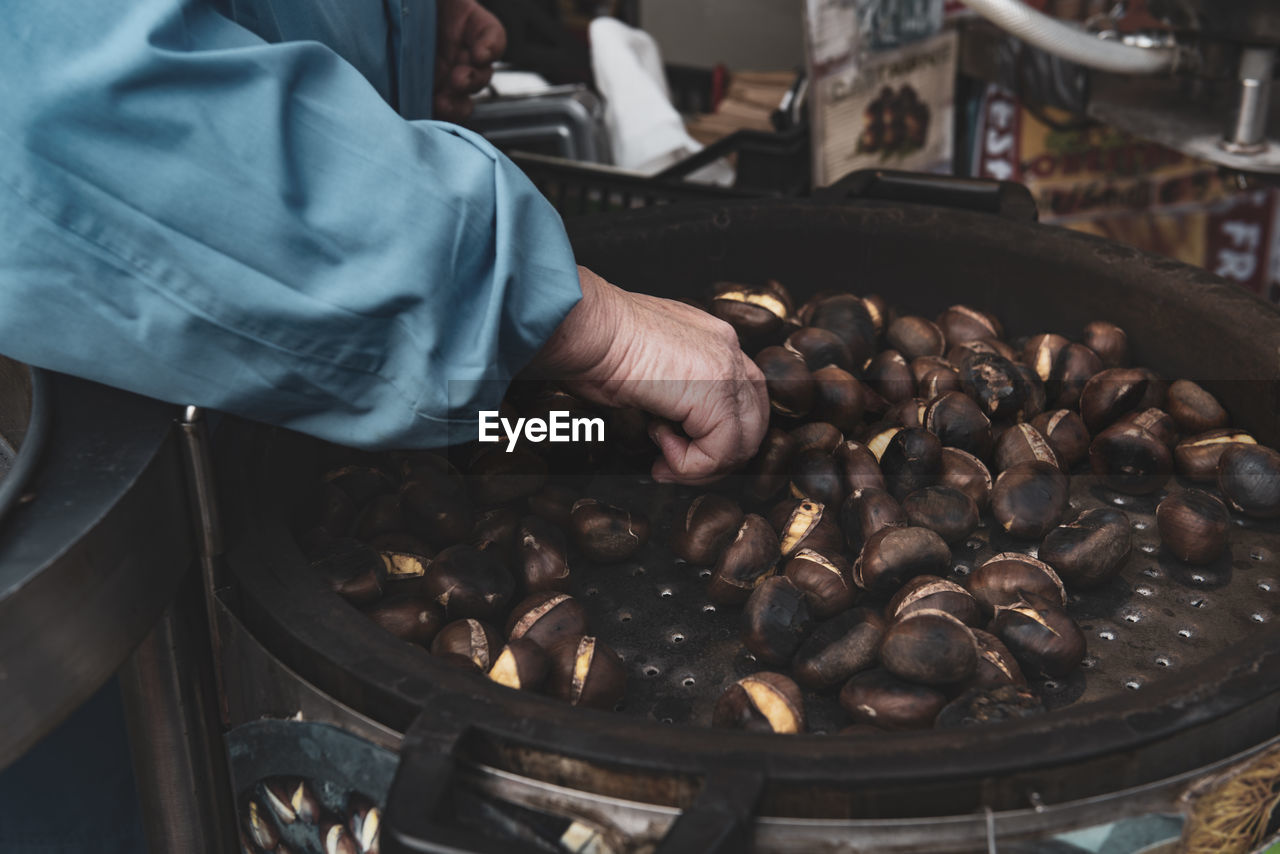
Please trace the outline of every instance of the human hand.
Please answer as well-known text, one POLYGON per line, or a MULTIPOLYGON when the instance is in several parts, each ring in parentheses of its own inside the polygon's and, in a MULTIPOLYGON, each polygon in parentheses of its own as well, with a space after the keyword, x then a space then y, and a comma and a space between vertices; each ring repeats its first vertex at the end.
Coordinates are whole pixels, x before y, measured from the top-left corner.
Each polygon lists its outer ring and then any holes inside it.
POLYGON ((570 393, 603 405, 636 407, 682 427, 683 437, 669 424, 656 420, 649 433, 663 454, 651 468, 655 480, 693 484, 710 483, 753 456, 767 429, 769 406, 764 377, 742 350, 731 326, 693 306, 620 290, 585 268, 578 267, 584 297, 560 325, 535 359, 534 369, 561 382, 570 393))
POLYGON ((472 112, 471 96, 489 84, 493 74, 493 64, 506 49, 506 33, 496 17, 474 0, 437 0, 438 16, 433 111, 436 118, 451 121, 464 121, 472 112))

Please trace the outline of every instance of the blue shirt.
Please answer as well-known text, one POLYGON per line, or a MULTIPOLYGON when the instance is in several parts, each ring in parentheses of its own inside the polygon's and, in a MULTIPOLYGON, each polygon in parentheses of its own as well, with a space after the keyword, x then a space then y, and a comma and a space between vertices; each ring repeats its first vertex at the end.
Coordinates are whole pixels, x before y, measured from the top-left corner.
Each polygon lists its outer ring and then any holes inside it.
POLYGON ((517 168, 474 133, 426 118, 431 104, 435 10, 431 0, 91 0, 9 3, 0 19, 0 351, 17 359, 178 403, 192 403, 274 423, 342 443, 374 448, 440 445, 475 427, 477 409, 495 407, 503 385, 527 362, 580 297, 575 265, 558 215, 517 168))

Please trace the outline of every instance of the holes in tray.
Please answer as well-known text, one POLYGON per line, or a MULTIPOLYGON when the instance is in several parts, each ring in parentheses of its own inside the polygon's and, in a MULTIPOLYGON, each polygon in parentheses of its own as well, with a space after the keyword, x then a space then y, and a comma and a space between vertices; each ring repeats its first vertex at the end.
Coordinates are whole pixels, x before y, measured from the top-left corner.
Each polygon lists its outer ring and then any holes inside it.
POLYGON ((1155 595, 1155 590, 1148 586, 1144 585, 1140 585, 1135 588, 1135 593, 1144 597, 1149 597, 1155 595))
POLYGON ((599 591, 597 587, 589 587, 584 590, 584 595, 589 598, 598 595, 599 591))
POLYGON ((671 642, 675 644, 681 644, 685 642, 686 638, 684 634, 678 632, 671 635, 671 642))
POLYGON ((1148 521, 1141 519, 1135 519, 1132 523, 1133 530, 1144 531, 1150 527, 1148 521))
POLYGON ((660 668, 652 664, 644 667, 642 671, 645 676, 649 678, 654 678, 661 674, 660 668))
POLYGON ((1250 615, 1251 620, 1257 623, 1263 623, 1267 622, 1267 616, 1260 612, 1255 612, 1250 615))
POLYGON ((1139 545, 1139 550, 1146 554, 1155 554, 1158 550, 1158 545, 1151 543, 1143 543, 1139 545))
POLYGON ((1188 627, 1184 627, 1179 629, 1177 633, 1179 637, 1186 639, 1190 638, 1194 635, 1194 631, 1188 627))
POLYGON ((1173 661, 1169 656, 1163 655, 1159 655, 1154 659, 1154 663, 1158 666, 1164 668, 1168 668, 1173 666, 1173 661))
POLYGON ((645 575, 645 567, 638 565, 631 569, 630 574, 633 577, 637 577, 645 575))
POLYGON ((1141 570, 1141 574, 1147 577, 1154 578, 1162 577, 1162 571, 1155 567, 1148 567, 1141 570))
POLYGON ((1105 629, 1097 633, 1101 639, 1109 641, 1116 639, 1116 633, 1110 629, 1105 629))
POLYGON ((1142 618, 1142 613, 1135 611, 1128 611, 1123 616, 1124 620, 1131 623, 1136 623, 1140 622, 1142 618))
POLYGON ((1142 686, 1142 680, 1137 677, 1132 677, 1124 682, 1124 687, 1131 690, 1139 690, 1142 686))
POLYGON ((661 598, 668 599, 672 598, 675 594, 674 590, 669 587, 664 587, 659 589, 659 595, 661 598))
POLYGON ((1273 592, 1275 589, 1275 583, 1269 579, 1265 579, 1258 582, 1257 585, 1258 589, 1263 592, 1273 592))
POLYGON ((623 623, 627 623, 632 620, 633 616, 629 611, 622 611, 618 613, 618 617, 619 621, 623 623))
POLYGON ((709 579, 713 573, 712 569, 708 568, 704 568, 698 572, 698 578, 704 580, 709 579))
POLYGON ((717 609, 716 605, 712 603, 706 603, 701 607, 702 612, 708 614, 712 614, 716 613, 717 609))
POLYGON ((1097 665, 1097 659, 1091 656, 1087 656, 1082 659, 1080 666, 1083 669, 1091 669, 1097 665))
POLYGON ((958 563, 951 568, 954 575, 962 577, 969 575, 972 570, 970 566, 966 564, 958 563))
POLYGON ((684 687, 689 688, 694 686, 697 680, 692 676, 688 676, 683 679, 681 683, 684 687))
POLYGON ((1206 607, 1208 603, 1206 599, 1202 598, 1198 598, 1190 601, 1189 603, 1191 607, 1198 608, 1202 608, 1206 607))

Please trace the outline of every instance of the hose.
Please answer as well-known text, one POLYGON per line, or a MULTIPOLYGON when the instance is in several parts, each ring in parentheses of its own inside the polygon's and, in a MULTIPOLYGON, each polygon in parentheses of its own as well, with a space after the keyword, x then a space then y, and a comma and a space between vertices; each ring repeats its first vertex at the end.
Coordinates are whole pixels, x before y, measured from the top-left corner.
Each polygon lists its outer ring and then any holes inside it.
POLYGON ((1150 48, 1133 46, 1102 39, 1034 10, 1019 0, 964 0, 967 6, 999 27, 1025 42, 1054 55, 1094 69, 1121 74, 1157 74, 1170 71, 1175 65, 1178 51, 1171 47, 1150 48))

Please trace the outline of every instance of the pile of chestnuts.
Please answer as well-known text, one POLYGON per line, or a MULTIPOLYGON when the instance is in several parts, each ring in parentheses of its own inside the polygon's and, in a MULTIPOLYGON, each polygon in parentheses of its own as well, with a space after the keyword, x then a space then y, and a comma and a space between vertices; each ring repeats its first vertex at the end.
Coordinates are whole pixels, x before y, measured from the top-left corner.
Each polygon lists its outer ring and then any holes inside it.
MULTIPOLYGON (((718 608, 741 609, 741 642, 760 670, 729 684, 714 706, 712 725, 784 733, 805 731, 805 693, 836 695, 847 716, 846 733, 975 724, 1044 712, 1035 684, 1071 675, 1085 658, 1085 637, 1069 612, 1070 594, 1108 585, 1123 571, 1131 550, 1131 519, 1115 506, 1072 506, 1071 478, 1086 477, 1117 494, 1152 495, 1171 486, 1155 512, 1162 545, 1169 558, 1195 565, 1227 559, 1231 512, 1258 518, 1280 518, 1280 455, 1231 425, 1226 411, 1210 392, 1190 380, 1168 381, 1148 368, 1131 365, 1125 331, 1103 320, 1087 324, 1076 341, 1052 332, 1010 341, 994 315, 959 304, 932 318, 895 314, 881 297, 822 292, 798 307, 785 287, 773 280, 763 285, 717 283, 700 306, 730 324, 766 378, 772 412, 770 428, 754 460, 722 487, 679 495, 661 514, 674 520, 660 543, 692 572, 709 571, 704 593, 718 608), (954 554, 982 527, 1005 549, 961 577, 953 573, 954 554)), ((589 494, 590 475, 626 458, 642 473, 653 454, 642 413, 608 411, 608 448, 532 452, 471 445, 444 455, 420 452, 334 458, 298 525, 300 545, 329 586, 388 631, 446 661, 512 688, 543 691, 573 704, 611 709, 626 695, 625 663, 592 632, 574 592, 585 568, 628 561, 650 539, 649 517, 589 494)), ((558 389, 545 388, 503 404, 516 412, 591 409, 558 389)))
POLYGON ((318 796, 320 789, 311 782, 300 778, 271 778, 254 786, 242 803, 239 832, 240 851, 245 854, 289 854, 294 850, 318 850, 330 854, 377 854, 379 848, 381 817, 379 807, 356 793, 344 798, 345 804, 336 804, 337 810, 328 809, 318 796), (295 849, 288 840, 299 846, 295 849))

